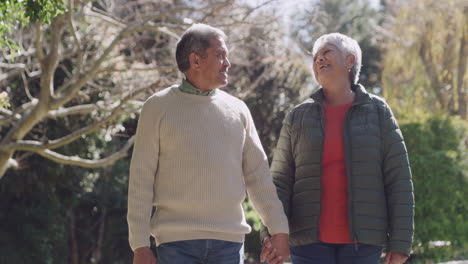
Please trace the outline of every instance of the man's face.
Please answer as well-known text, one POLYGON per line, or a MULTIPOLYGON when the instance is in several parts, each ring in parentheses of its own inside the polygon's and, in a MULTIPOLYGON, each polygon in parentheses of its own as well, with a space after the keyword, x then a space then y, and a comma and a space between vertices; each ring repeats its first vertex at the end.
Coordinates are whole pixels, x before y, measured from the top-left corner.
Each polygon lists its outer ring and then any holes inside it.
POLYGON ((231 65, 228 59, 228 50, 223 39, 219 38, 213 38, 210 40, 211 46, 205 50, 205 57, 200 58, 200 74, 204 85, 203 86, 204 89, 211 90, 227 85, 228 81, 228 69, 231 65))

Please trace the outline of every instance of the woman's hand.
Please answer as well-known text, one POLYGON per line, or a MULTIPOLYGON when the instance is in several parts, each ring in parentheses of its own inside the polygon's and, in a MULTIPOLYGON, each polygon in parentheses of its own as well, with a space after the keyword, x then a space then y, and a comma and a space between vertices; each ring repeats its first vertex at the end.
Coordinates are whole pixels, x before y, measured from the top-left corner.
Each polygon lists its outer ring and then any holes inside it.
POLYGON ((384 264, 402 264, 410 257, 402 253, 396 252, 388 252, 385 257, 385 259, 384 264))

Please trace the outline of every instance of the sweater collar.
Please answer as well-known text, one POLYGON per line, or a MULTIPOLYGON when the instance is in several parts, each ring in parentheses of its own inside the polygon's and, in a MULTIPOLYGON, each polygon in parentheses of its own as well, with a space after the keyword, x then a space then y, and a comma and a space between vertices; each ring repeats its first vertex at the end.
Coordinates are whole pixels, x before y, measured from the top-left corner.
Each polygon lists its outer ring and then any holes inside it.
MULTIPOLYGON (((356 85, 352 85, 352 89, 356 94, 355 100, 353 104, 353 105, 360 104, 361 104, 371 99, 369 94, 364 87, 360 84, 354 84, 356 85)), ((312 99, 320 104, 323 104, 324 100, 324 96, 323 87, 322 87, 316 91, 310 96, 312 99)))
POLYGON ((206 96, 210 96, 214 94, 215 92, 215 90, 206 91, 204 92, 199 89, 195 87, 189 82, 185 79, 183 79, 182 82, 179 87, 179 90, 185 93, 196 95, 206 96))

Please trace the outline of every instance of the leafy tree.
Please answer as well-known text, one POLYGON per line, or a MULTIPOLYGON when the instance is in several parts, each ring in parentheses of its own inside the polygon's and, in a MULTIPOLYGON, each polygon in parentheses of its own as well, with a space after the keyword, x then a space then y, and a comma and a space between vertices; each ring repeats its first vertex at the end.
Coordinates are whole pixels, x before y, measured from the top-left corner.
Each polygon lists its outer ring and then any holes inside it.
POLYGON ((30 22, 33 23, 39 22, 50 23, 53 17, 57 16, 59 14, 64 12, 63 0, 27 0, 23 1, 17 0, 8 0, 0 2, 0 48, 2 48, 5 44, 11 48, 17 49, 19 48, 14 41, 7 36, 13 33, 12 29, 17 28, 19 24, 24 26, 30 22))
POLYGON ((416 203, 415 212, 415 226, 414 261, 427 259, 435 261, 445 261, 467 256, 468 239, 462 235, 468 233, 468 208, 466 201, 468 194, 468 174, 468 160, 467 149, 464 143, 467 138, 468 127, 457 117, 427 116, 409 117, 409 121, 403 121, 401 127, 407 146, 412 169, 416 203), (432 244, 436 241, 441 241, 451 243, 441 247, 437 247, 432 244))
POLYGON ((468 98, 466 89, 468 78, 467 74, 468 40, 468 8, 463 0, 451 0, 442 2, 433 0, 417 0, 415 1, 389 1, 386 5, 387 18, 383 30, 386 37, 383 42, 385 49, 383 79, 385 96, 399 111, 408 111, 415 108, 420 111, 441 111, 467 119, 467 108, 468 98))
MULTIPOLYGON (((166 86, 171 80, 174 65, 159 65, 154 58, 141 62, 134 59, 128 59, 127 42, 143 39, 139 32, 153 34, 163 40, 159 45, 167 44, 168 39, 175 39, 177 35, 171 31, 184 25, 182 21, 171 16, 170 11, 173 6, 163 3, 152 4, 150 14, 141 12, 134 13, 121 7, 117 9, 114 5, 104 6, 96 3, 92 5, 82 2, 76 8, 73 1, 69 1, 66 13, 59 15, 53 19, 50 26, 38 23, 35 27, 30 27, 16 37, 22 41, 20 52, 14 56, 4 56, 1 66, 5 70, 0 81, 10 95, 11 110, 1 108, 0 126, 3 132, 0 144, 0 178, 8 168, 20 166, 15 158, 15 153, 22 151, 33 152, 56 162, 93 168, 111 164, 120 158, 127 155, 127 151, 133 142, 133 138, 120 150, 107 157, 102 158, 98 155, 90 159, 64 155, 54 150, 66 145, 84 136, 100 130, 104 126, 116 123, 115 117, 124 118, 137 111, 143 97, 138 97, 142 92, 166 86), (87 125, 67 134, 52 138, 38 128, 47 120, 56 119, 64 121, 73 116, 87 119, 87 125), (168 72, 165 77, 160 77, 160 72, 168 72)), ((167 49, 154 46, 160 53, 167 49)))
MULTIPOLYGON (((22 167, 15 158, 19 151, 33 152, 59 163, 94 168, 108 165, 125 156, 133 143, 133 138, 120 150, 107 157, 93 154, 91 159, 64 155, 55 150, 82 137, 98 131, 102 131, 103 127, 116 126, 137 111, 146 97, 143 92, 153 92, 157 89, 169 86, 180 77, 171 54, 179 35, 186 27, 185 21, 207 22, 217 26, 227 28, 249 18, 252 11, 232 1, 198 2, 173 2, 169 1, 155 2, 137 1, 128 6, 124 0, 105 2, 80 2, 74 7, 74 1, 69 1, 66 12, 54 18, 50 26, 38 23, 35 27, 30 26, 15 37, 21 41, 21 51, 14 56, 4 56, 1 63, 0 86, 5 88, 11 97, 11 109, 0 108, 0 126, 3 132, 0 142, 0 178, 8 168, 22 167), (52 139, 42 130, 36 129, 49 119, 65 121, 74 115, 87 120, 86 126, 52 139)), ((118 129, 112 129, 113 133, 118 133, 118 129)))

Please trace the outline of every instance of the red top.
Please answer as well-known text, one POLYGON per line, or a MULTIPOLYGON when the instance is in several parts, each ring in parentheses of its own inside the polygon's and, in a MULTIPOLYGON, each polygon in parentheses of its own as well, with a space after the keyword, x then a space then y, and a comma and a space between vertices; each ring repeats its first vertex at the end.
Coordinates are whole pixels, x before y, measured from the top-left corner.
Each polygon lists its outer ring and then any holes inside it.
POLYGON ((351 243, 349 231, 348 206, 348 201, 347 180, 345 159, 343 133, 344 120, 347 112, 352 103, 335 106, 325 106, 325 134, 324 147, 322 157, 322 183, 321 206, 320 224, 319 237, 320 241, 328 243, 351 243))

